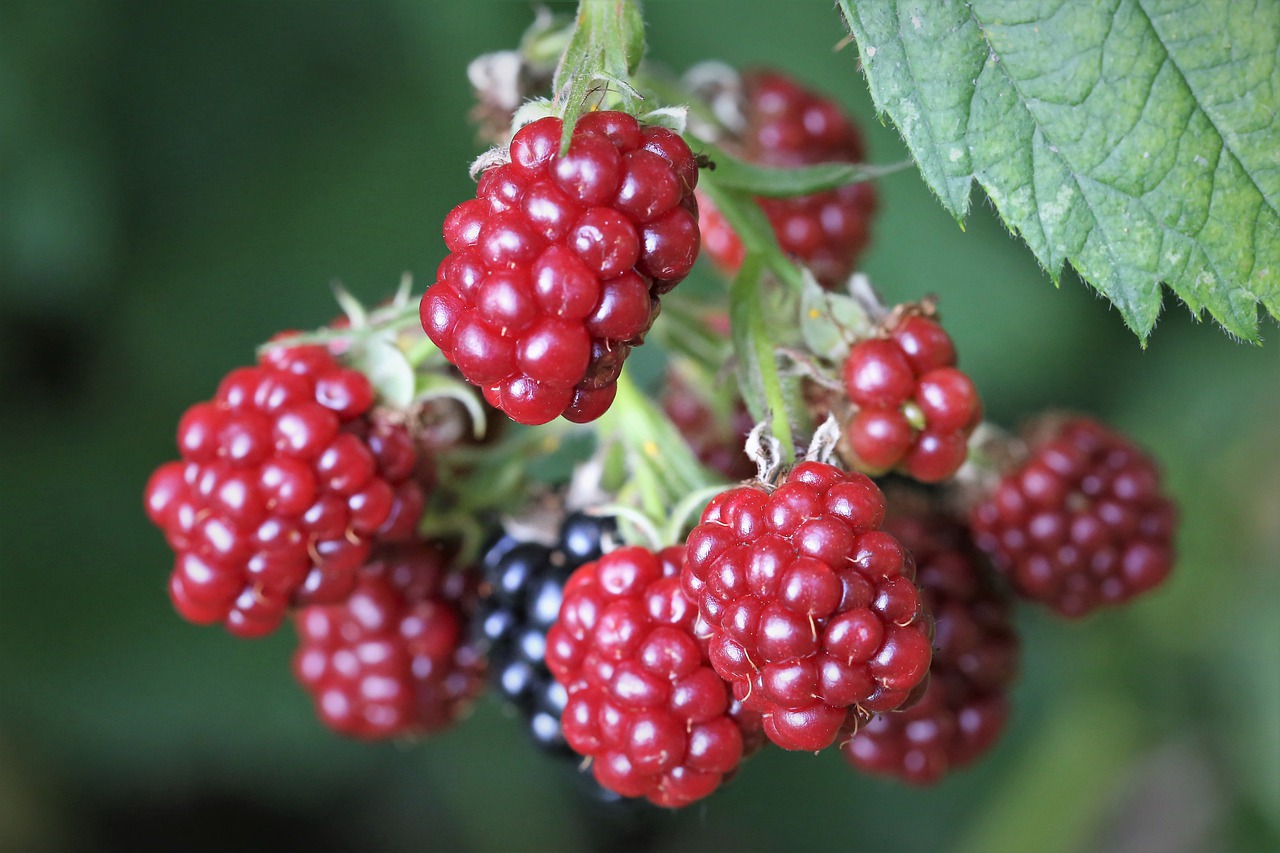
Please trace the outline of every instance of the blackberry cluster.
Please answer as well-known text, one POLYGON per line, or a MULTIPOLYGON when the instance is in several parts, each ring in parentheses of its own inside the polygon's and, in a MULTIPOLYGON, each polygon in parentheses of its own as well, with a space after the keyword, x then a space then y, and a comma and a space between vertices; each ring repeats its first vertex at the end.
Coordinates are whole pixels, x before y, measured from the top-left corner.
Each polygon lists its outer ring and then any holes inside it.
POLYGON ((747 709, 761 712, 769 740, 786 749, 816 751, 832 744, 843 729, 856 726, 866 714, 890 710, 905 704, 927 674, 930 657, 930 625, 915 584, 912 560, 893 536, 881 530, 885 509, 884 496, 870 478, 815 461, 798 464, 773 491, 756 482, 733 488, 714 497, 687 540, 688 559, 681 577, 684 589, 699 611, 713 667, 747 709))
POLYGON ((917 511, 892 513, 885 526, 913 555, 917 568, 916 580, 935 623, 934 648, 927 688, 917 703, 907 709, 879 715, 860 728, 852 738, 840 746, 845 759, 856 768, 873 773, 895 776, 915 785, 931 785, 948 772, 970 763, 988 751, 1002 733, 1008 713, 1008 690, 1017 673, 1018 641, 1012 622, 1011 601, 991 583, 990 570, 973 544, 966 526, 948 515, 924 507, 917 511))
POLYGON ((474 608, 475 580, 470 572, 453 567, 453 550, 442 542, 420 540, 406 544, 383 546, 372 561, 360 568, 353 592, 340 604, 301 607, 296 620, 300 646, 294 657, 294 674, 313 697, 319 718, 333 730, 358 738, 375 739, 432 733, 450 725, 467 710, 483 683, 483 660, 469 640, 468 623, 474 608))
MULTIPOLYGON (((746 128, 740 138, 728 143, 733 152, 749 162, 776 167, 799 167, 828 162, 863 163, 866 150, 860 133, 836 103, 806 89, 784 75, 773 71, 759 71, 743 76, 746 128)), ((781 248, 808 267, 822 285, 835 289, 846 280, 869 241, 869 224, 877 206, 876 190, 870 182, 862 182, 803 197, 757 199, 768 218, 781 248)), ((740 267, 744 252, 740 238, 705 196, 698 194, 704 248, 720 267, 731 273, 740 267)))
POLYGON ((177 557, 168 590, 181 616, 198 624, 222 623, 234 635, 256 638, 275 630, 293 605, 340 601, 352 591, 357 569, 366 562, 376 541, 402 541, 411 537, 424 507, 424 487, 432 481, 432 466, 403 427, 379 419, 373 414, 374 390, 362 373, 341 366, 327 350, 316 346, 268 349, 255 367, 238 368, 223 379, 213 400, 191 406, 181 418, 177 435, 181 461, 164 464, 151 475, 144 496, 149 518, 163 530, 177 557))
POLYGON ((561 716, 568 698, 564 688, 553 678, 546 664, 547 634, 558 618, 565 583, 576 568, 601 557, 617 526, 612 518, 575 513, 568 516, 559 530, 557 542, 552 547, 520 540, 505 532, 488 547, 482 559, 485 587, 476 619, 480 643, 487 654, 491 686, 525 720, 533 742, 550 753, 577 757, 566 743, 561 727, 561 716))
MULTIPOLYGON (((567 515, 548 545, 503 532, 484 550, 481 575, 461 565, 458 546, 422 533, 471 530, 479 515, 512 508, 536 439, 470 430, 487 411, 529 425, 597 420, 613 405, 625 359, 648 336, 666 294, 688 275, 703 244, 721 267, 739 269, 745 246, 697 186, 701 164, 679 133, 586 103, 565 103, 565 89, 544 107, 581 119, 544 118, 517 129, 506 148, 486 153, 474 197, 452 208, 441 227, 448 253, 419 303, 407 303, 408 283, 383 311, 346 306, 327 347, 272 343, 255 364, 226 375, 213 398, 189 408, 178 427, 179 460, 159 466, 146 485, 146 510, 176 553, 168 593, 182 617, 248 638, 269 634, 292 612, 300 642, 292 666, 325 726, 363 740, 438 732, 464 715, 488 677, 541 749, 590 767, 593 798, 679 808, 711 795, 766 741, 788 750, 818 751, 835 743, 852 766, 926 785, 979 758, 1004 731, 1019 642, 983 550, 1019 594, 1074 618, 1157 587, 1171 571, 1176 514, 1153 462, 1126 438, 1087 418, 1049 419, 1032 432, 1026 460, 973 505, 969 528, 940 510, 941 487, 891 513, 873 475, 954 484, 971 499, 983 475, 979 459, 958 476, 983 405, 929 299, 885 309, 854 269, 878 201, 872 184, 848 185, 801 198, 758 198, 781 249, 838 294, 775 294, 785 262, 751 296, 774 315, 741 330, 752 352, 778 355, 785 380, 765 394, 775 409, 803 399, 816 423, 831 414, 840 425, 836 450, 853 473, 813 460, 758 479, 742 447, 753 422, 732 388, 697 389, 687 376, 717 370, 729 348, 677 341, 662 404, 670 423, 628 392, 627 410, 595 432, 597 488, 616 490, 625 531, 672 537, 708 484, 677 438, 662 445, 674 425, 703 464, 741 482, 712 498, 685 542, 661 549, 619 544, 615 518, 567 515), (395 386, 375 409, 374 376, 395 386), (435 461, 451 476, 435 483, 435 461)), ((723 146, 745 161, 784 169, 865 159, 862 136, 836 104, 776 72, 706 74, 742 100, 741 126, 722 99, 706 106, 740 132, 723 146)), ((566 30, 550 15, 524 46, 537 55, 569 38, 557 76, 592 81, 594 105, 633 94, 590 13, 566 30)), ((519 55, 511 53, 474 71, 510 69, 503 81, 519 95, 519 55)), ((702 307, 700 323, 730 338, 729 315, 702 307)), ((992 438, 983 459, 1022 453, 1016 442, 992 438)), ((736 182, 722 162, 723 190, 765 184, 736 182)), ((820 427, 809 456, 836 440, 820 427)))
POLYGON ((1080 618, 1101 606, 1120 604, 1161 584, 1170 571, 1174 560, 1173 538, 1177 523, 1176 508, 1163 491, 1156 463, 1124 436, 1089 418, 1049 418, 1031 429, 1030 458, 1003 477, 992 494, 973 508, 971 519, 975 540, 1023 597, 1046 604, 1066 618, 1080 618))
POLYGON ((519 129, 510 143, 510 162, 484 171, 474 199, 456 206, 445 219, 443 233, 449 252, 421 303, 421 321, 429 337, 493 405, 521 424, 542 424, 562 415, 573 422, 591 422, 612 404, 621 367, 631 348, 641 343, 659 310, 659 297, 686 277, 700 249, 694 188, 698 169, 690 147, 675 133, 660 126, 642 126, 625 112, 599 111, 584 115, 575 126, 567 153, 557 157, 563 124, 559 118, 544 118, 519 129))

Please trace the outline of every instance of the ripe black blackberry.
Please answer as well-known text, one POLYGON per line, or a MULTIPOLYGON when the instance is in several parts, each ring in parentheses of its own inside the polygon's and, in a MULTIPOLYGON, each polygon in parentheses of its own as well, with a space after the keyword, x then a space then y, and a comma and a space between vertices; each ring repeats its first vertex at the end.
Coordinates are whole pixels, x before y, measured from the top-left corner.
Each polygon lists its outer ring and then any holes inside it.
POLYGON ((559 720, 567 699, 564 688, 552 677, 545 663, 546 635, 558 616, 565 581, 575 569, 602 556, 617 526, 612 518, 573 513, 565 519, 552 546, 521 540, 504 531, 487 549, 481 561, 486 582, 477 622, 482 647, 487 648, 491 686, 522 717, 535 744, 547 752, 576 760, 578 756, 566 745, 559 720))

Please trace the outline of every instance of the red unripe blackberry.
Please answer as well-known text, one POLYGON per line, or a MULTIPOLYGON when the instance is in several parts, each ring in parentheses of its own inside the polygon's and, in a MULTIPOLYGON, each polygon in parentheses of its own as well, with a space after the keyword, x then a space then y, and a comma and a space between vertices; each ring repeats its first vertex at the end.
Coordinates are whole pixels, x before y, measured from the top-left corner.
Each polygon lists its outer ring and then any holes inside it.
POLYGON ((955 368, 955 350, 949 335, 934 319, 910 312, 896 323, 887 337, 862 340, 853 346, 843 365, 843 384, 853 410, 845 425, 843 448, 857 467, 878 475, 895 468, 926 484, 951 477, 966 460, 968 437, 981 421, 982 407, 974 385, 967 375, 955 368))
POLYGON ((451 551, 441 543, 421 540, 406 544, 382 546, 371 561, 360 568, 352 593, 343 603, 300 608, 296 622, 301 644, 293 660, 295 675, 314 700, 318 717, 329 727, 342 734, 367 740, 429 733, 448 727, 466 710, 483 682, 483 662, 468 640, 468 622, 474 600, 475 582, 466 572, 453 569, 451 551))
POLYGON ((1165 581, 1175 559, 1173 539, 1177 523, 1176 507, 1162 490, 1158 466, 1126 437, 1089 418, 1049 419, 1033 429, 1029 458, 1003 477, 992 494, 973 508, 971 519, 975 541, 992 559, 1022 597, 1047 604, 1064 617, 1078 618, 1101 606, 1121 604, 1165 581))
POLYGON ((400 541, 413 536, 432 476, 430 458, 419 452, 406 430, 372 415, 374 392, 364 375, 343 367, 321 346, 270 349, 255 367, 236 369, 223 380, 214 399, 189 408, 180 421, 177 438, 182 460, 163 464, 152 476, 144 495, 148 516, 163 530, 177 557, 168 590, 180 615, 199 624, 223 623, 231 633, 248 638, 274 631, 292 605, 342 600, 352 587, 357 568, 367 560, 375 540, 400 541))
POLYGON ((432 340, 469 381, 483 389, 486 400, 518 422, 539 425, 560 416, 582 423, 599 417, 612 402, 615 383, 630 348, 641 344, 659 309, 659 297, 685 278, 699 253, 699 238, 693 189, 698 173, 692 152, 679 136, 664 128, 643 126, 625 112, 599 111, 579 119, 564 157, 557 156, 563 122, 547 117, 519 129, 510 143, 510 163, 491 167, 481 175, 474 199, 461 203, 447 215, 442 232, 449 251, 421 303, 421 323, 432 340))
POLYGON ((565 585, 559 619, 548 634, 546 660, 553 675, 569 692, 562 718, 563 733, 571 748, 590 758, 595 778, 603 787, 628 797, 643 797, 660 806, 679 808, 711 794, 740 763, 745 747, 743 724, 735 716, 731 691, 710 667, 705 646, 692 634, 697 611, 681 589, 679 573, 684 554, 682 545, 656 553, 634 546, 620 548, 576 570, 565 585))
MULTIPOLYGON (((859 131, 836 103, 804 88, 780 73, 763 71, 744 76, 746 129, 739 139, 727 142, 728 149, 748 162, 777 167, 797 167, 829 162, 864 162, 865 148, 859 131)), ((848 277, 869 242, 869 224, 878 204, 873 184, 865 182, 807 196, 757 199, 769 220, 782 249, 812 270, 819 283, 835 289, 848 277)), ((740 239, 706 197, 699 194, 699 206, 704 248, 719 266, 732 274, 741 265, 744 250, 740 239)))
POLYGON ((899 777, 912 784, 931 785, 951 770, 969 764, 988 751, 1003 731, 1008 712, 1008 689, 1017 673, 1018 639, 1012 624, 1010 601, 994 587, 963 523, 934 511, 893 514, 885 525, 913 555, 917 568, 916 580, 935 622, 934 649, 927 688, 917 703, 906 709, 880 715, 858 729, 855 735, 841 746, 842 755, 855 767, 869 772, 899 777))
POLYGON ((883 495, 870 478, 815 461, 797 465, 774 490, 757 483, 732 488, 713 499, 687 541, 687 561, 681 577, 686 594, 697 603, 713 666, 747 708, 762 712, 767 737, 785 749, 818 750, 830 745, 844 727, 856 725, 860 717, 901 706, 927 673, 930 657, 929 622, 914 584, 911 557, 890 534, 880 530, 885 510, 883 495))

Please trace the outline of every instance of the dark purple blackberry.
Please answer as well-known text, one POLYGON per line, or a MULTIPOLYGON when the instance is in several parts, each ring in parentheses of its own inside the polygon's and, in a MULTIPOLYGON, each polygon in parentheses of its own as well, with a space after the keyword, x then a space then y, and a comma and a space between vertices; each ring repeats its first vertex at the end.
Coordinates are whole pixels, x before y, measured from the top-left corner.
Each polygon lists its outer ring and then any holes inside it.
POLYGON ((564 740, 559 720, 567 699, 564 689, 551 675, 545 664, 546 635, 558 617, 565 580, 579 566, 600 558, 617 527, 613 519, 574 513, 564 520, 553 546, 522 541, 504 531, 487 549, 482 559, 486 587, 477 622, 482 646, 487 648, 490 681, 494 690, 521 716, 535 744, 550 753, 578 759, 564 740))

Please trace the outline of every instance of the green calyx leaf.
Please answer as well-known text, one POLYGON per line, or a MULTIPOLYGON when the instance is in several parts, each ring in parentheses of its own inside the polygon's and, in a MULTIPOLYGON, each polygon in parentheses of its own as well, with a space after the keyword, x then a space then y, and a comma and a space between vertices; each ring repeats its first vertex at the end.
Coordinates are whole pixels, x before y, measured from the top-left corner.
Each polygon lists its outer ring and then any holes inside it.
POLYGON ((438 373, 424 373, 417 376, 413 402, 428 402, 432 400, 446 398, 455 400, 463 406, 471 420, 473 437, 478 441, 483 439, 487 430, 487 416, 476 387, 452 376, 438 373))
POLYGON ((622 108, 635 113, 639 96, 629 82, 632 73, 638 68, 645 49, 643 20, 637 0, 580 0, 573 32, 557 67, 553 82, 556 104, 561 107, 564 124, 561 145, 562 155, 567 149, 574 125, 583 114, 604 102, 611 93, 620 99, 622 108), (602 92, 599 98, 591 98, 594 92, 602 92))
POLYGON ((544 7, 537 10, 534 21, 521 37, 519 53, 529 63, 550 69, 557 63, 567 47, 573 31, 573 19, 566 14, 556 14, 544 7))
POLYGON ((1230 334, 1257 341, 1257 305, 1280 318, 1280 124, 1274 120, 1279 93, 1280 7, 1161 0, 1120 0, 1064 4, 1055 0, 973 0, 967 3, 909 4, 885 0, 838 0, 876 104, 897 125, 928 184, 957 220, 967 216, 973 179, 1055 279, 1066 262, 1119 309, 1127 325, 1145 342, 1158 319, 1165 283, 1197 314, 1206 309, 1230 334))
POLYGON ((843 163, 828 163, 796 168, 776 168, 751 164, 734 157, 713 143, 695 137, 690 139, 712 162, 713 181, 720 186, 762 197, 793 197, 828 191, 846 185, 874 179, 911 167, 910 161, 884 166, 843 163))
POLYGON ((826 291, 806 269, 800 303, 800 330, 807 349, 812 353, 833 361, 842 361, 853 343, 872 334, 876 323, 861 302, 853 296, 826 291))
POLYGON ((419 320, 418 303, 412 292, 412 278, 406 272, 391 300, 374 309, 365 308, 340 282, 332 283, 334 295, 346 318, 346 323, 273 341, 258 348, 260 352, 268 348, 316 345, 340 352, 342 360, 349 366, 365 375, 373 387, 381 405, 404 411, 418 399, 419 369, 441 359, 440 351, 424 334, 419 320))
POLYGON ((373 387, 381 403, 399 410, 407 409, 415 399, 415 372, 404 352, 384 337, 372 336, 355 340, 346 356, 348 362, 352 367, 365 375, 373 387))

